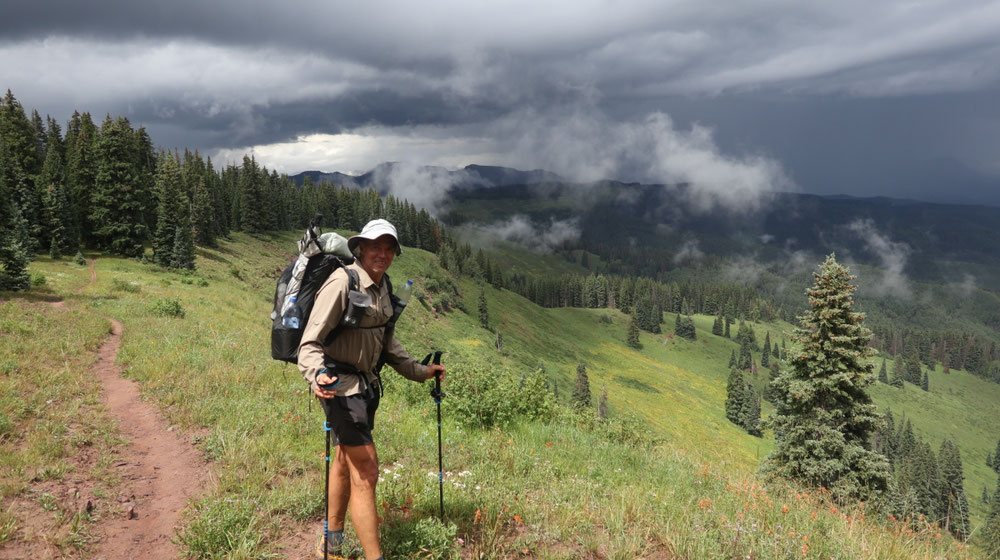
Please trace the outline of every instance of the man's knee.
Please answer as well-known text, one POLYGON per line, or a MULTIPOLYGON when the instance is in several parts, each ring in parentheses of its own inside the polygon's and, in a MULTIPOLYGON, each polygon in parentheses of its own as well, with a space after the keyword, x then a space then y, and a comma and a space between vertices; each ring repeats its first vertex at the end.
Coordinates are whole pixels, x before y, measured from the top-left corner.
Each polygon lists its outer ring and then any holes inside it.
POLYGON ((347 459, 350 463, 350 469, 351 483, 352 487, 363 488, 374 487, 378 478, 378 462, 372 446, 359 446, 347 449, 347 459))

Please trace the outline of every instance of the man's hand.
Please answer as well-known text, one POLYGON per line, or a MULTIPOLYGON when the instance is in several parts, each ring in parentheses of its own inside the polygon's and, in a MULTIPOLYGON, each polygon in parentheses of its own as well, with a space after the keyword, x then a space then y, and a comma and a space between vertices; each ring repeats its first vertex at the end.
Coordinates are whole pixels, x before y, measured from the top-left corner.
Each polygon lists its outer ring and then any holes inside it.
POLYGON ((327 385, 336 382, 338 378, 335 376, 332 377, 325 373, 319 373, 316 378, 316 383, 317 385, 314 389, 314 393, 317 397, 325 399, 333 398, 336 394, 336 389, 325 390, 319 385, 327 385))
POLYGON ((445 367, 440 364, 432 364, 427 366, 428 370, 428 375, 426 379, 430 380, 439 374, 441 379, 443 379, 445 374, 445 367))

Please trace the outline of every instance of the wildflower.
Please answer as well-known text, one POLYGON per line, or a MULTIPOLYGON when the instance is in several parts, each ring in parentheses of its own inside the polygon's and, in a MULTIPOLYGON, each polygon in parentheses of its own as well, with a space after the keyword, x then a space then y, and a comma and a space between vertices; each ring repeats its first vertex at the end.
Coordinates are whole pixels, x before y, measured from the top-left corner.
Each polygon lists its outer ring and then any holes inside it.
POLYGON ((836 514, 838 510, 837 509, 837 508, 832 506, 830 507, 830 511, 832 514, 836 514))
POLYGON ((477 509, 474 515, 474 519, 472 523, 477 524, 481 521, 482 517, 482 513, 480 509, 477 509))
POLYGON ((519 525, 523 523, 522 518, 517 514, 516 513, 513 517, 514 522, 519 525))
POLYGON ((698 504, 699 508, 704 510, 709 509, 711 509, 712 506, 711 501, 708 497, 704 499, 699 501, 698 504))
POLYGON ((783 505, 782 509, 782 513, 786 515, 789 511, 790 507, 786 504, 787 505, 783 505))
POLYGON ((546 447, 550 447, 552 446, 552 442, 550 441, 549 441, 545 443, 546 447))

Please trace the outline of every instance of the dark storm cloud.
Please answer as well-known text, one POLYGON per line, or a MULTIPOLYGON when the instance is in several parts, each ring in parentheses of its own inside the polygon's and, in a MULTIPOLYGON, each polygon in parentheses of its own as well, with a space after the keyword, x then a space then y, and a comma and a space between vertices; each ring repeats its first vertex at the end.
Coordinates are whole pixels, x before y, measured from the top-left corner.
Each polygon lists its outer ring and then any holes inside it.
POLYGON ((702 1, 453 3, 178 2, 68 1, 8 5, 0 22, 1 78, 26 105, 65 120, 74 109, 124 114, 148 127, 157 143, 229 151, 288 144, 271 155, 291 161, 300 138, 312 135, 310 168, 347 162, 352 149, 344 138, 365 139, 365 153, 352 167, 438 154, 431 163, 461 166, 472 162, 547 167, 566 175, 582 170, 644 180, 680 180, 690 176, 717 184, 733 181, 751 186, 748 192, 793 181, 807 190, 863 194, 898 193, 933 198, 940 181, 958 177, 969 199, 991 197, 1000 174, 992 146, 1000 144, 1000 112, 995 101, 1000 81, 1000 3, 967 1, 802 3, 796 0, 708 3, 702 1))

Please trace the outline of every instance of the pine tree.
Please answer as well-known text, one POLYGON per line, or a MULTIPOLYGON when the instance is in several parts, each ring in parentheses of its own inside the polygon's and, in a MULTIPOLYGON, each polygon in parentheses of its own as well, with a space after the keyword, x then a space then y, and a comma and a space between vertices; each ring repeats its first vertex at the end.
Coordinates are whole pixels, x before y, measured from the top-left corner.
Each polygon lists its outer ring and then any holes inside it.
POLYGON ((929 381, 928 372, 924 370, 922 379, 920 385, 921 389, 925 391, 929 391, 929 381))
POLYGON ((725 322, 724 333, 724 337, 728 339, 731 338, 731 331, 730 329, 731 321, 728 316, 727 318, 726 316, 725 322))
POLYGON ((763 352, 762 350, 761 361, 761 366, 767 368, 770 366, 769 355, 770 355, 769 346, 765 344, 763 352))
POLYGON ((762 356, 762 366, 767 367, 768 363, 769 363, 765 357, 769 357, 771 349, 770 342, 770 334, 768 330, 765 336, 765 340, 763 345, 762 356))
POLYGON ((580 362, 577 367, 577 372, 575 384, 571 399, 574 406, 578 408, 589 408, 591 405, 591 396, 586 366, 580 362))
POLYGON ((734 348, 731 352, 731 354, 728 365, 728 369, 733 370, 737 365, 737 356, 736 351, 734 348))
POLYGON ((878 380, 883 383, 889 384, 889 381, 887 373, 886 361, 887 360, 883 359, 879 372, 878 376, 878 380))
POLYGON ((637 349, 641 348, 639 329, 634 316, 630 318, 627 334, 627 343, 629 347, 637 349))
POLYGON ((913 356, 906 361, 905 380, 915 385, 920 385, 922 378, 922 369, 919 361, 916 356, 913 356))
POLYGON ((781 373, 772 383, 777 409, 768 422, 777 435, 776 448, 762 466, 764 474, 795 480, 807 486, 829 488, 837 500, 878 497, 888 489, 890 473, 886 457, 869 449, 873 434, 883 420, 865 389, 874 382, 871 365, 867 361, 874 351, 870 348, 871 332, 863 326, 864 314, 854 311, 852 276, 831 254, 814 276, 816 283, 808 291, 810 309, 800 318, 801 326, 795 333, 802 349, 791 361, 791 367, 781 373))
POLYGON ((480 287, 480 291, 478 299, 478 314, 479 322, 481 327, 488 330, 490 329, 489 322, 489 313, 487 301, 485 293, 485 287, 481 283, 480 287))

